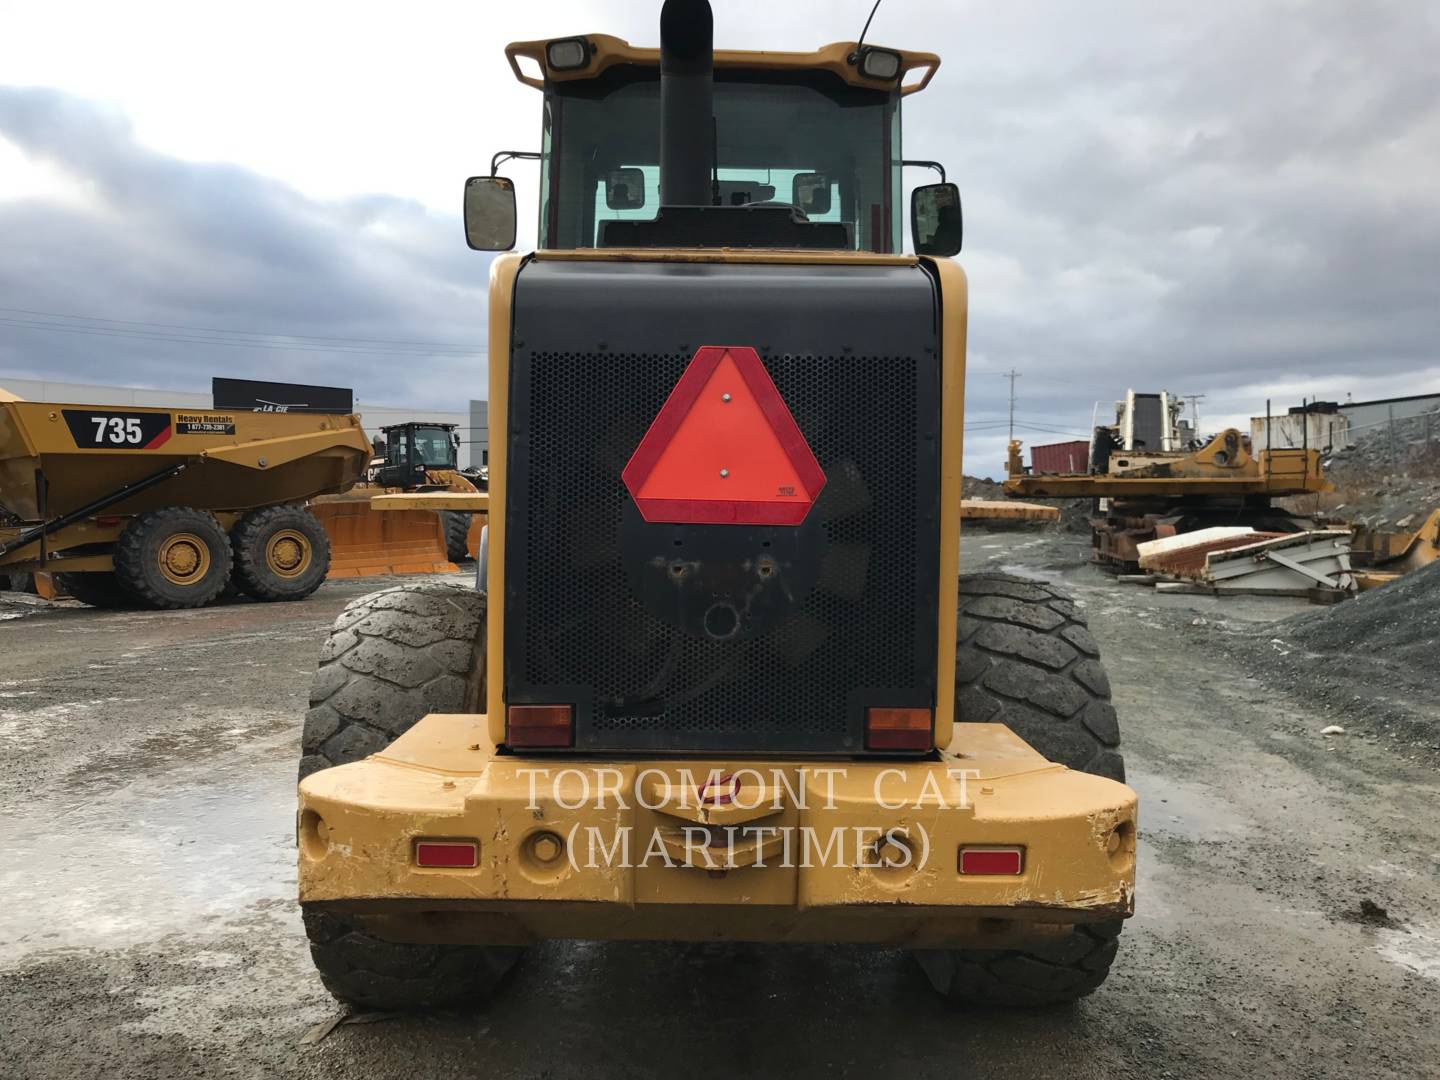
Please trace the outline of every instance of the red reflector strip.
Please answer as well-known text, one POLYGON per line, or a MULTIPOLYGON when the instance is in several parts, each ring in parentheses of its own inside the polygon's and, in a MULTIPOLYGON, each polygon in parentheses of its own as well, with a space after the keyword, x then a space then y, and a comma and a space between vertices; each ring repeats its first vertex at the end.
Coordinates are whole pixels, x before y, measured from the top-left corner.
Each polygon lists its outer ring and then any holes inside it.
POLYGON ((475 868, 478 864, 478 844, 471 841, 454 841, 420 840, 415 842, 415 860, 418 865, 424 867, 453 868, 475 868))
POLYGON ((509 707, 507 714, 507 744, 512 747, 570 747, 573 742, 573 708, 569 705, 514 705, 509 707))
POLYGON ((1023 847, 964 847, 959 850, 958 865, 959 873, 967 875, 1020 875, 1023 870, 1023 847))
POLYGON ((932 714, 929 708, 886 708, 874 707, 866 710, 866 747, 872 750, 928 750, 933 746, 932 714))

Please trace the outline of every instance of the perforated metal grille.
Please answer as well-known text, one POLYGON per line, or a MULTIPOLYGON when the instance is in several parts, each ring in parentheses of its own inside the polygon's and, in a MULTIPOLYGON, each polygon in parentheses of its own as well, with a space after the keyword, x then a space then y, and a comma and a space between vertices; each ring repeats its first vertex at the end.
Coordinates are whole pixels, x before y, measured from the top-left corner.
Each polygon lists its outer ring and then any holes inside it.
POLYGON ((577 732, 577 745, 664 749, 769 746, 777 729, 813 749, 859 749, 862 739, 847 697, 859 688, 926 687, 933 679, 933 639, 917 626, 917 611, 933 600, 918 595, 917 565, 917 453, 927 453, 927 439, 916 434, 917 360, 908 356, 761 356, 827 476, 827 483, 811 513, 824 529, 818 585, 767 633, 749 640, 717 641, 684 632, 655 616, 634 592, 622 558, 622 528, 629 497, 620 473, 691 358, 688 354, 531 352, 527 358, 528 386, 516 400, 517 439, 527 442, 527 464, 510 499, 511 513, 524 515, 524 629, 508 671, 521 685, 589 687, 594 707, 577 732), (664 711, 633 716, 624 702, 659 699, 664 711))

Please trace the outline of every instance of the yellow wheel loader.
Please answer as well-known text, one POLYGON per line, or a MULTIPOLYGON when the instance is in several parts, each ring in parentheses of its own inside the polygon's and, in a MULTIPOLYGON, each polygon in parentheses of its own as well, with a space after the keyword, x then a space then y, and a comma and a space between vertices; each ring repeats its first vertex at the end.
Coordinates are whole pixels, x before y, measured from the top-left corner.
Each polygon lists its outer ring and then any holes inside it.
POLYGON ((97 607, 195 608, 211 602, 231 584, 260 601, 295 600, 311 594, 325 579, 331 551, 327 534, 303 503, 315 495, 348 489, 362 474, 371 449, 355 415, 200 411, 0 400, 0 572, 28 582, 35 575, 51 575, 57 592, 97 607))
MULTIPOLYGON (((465 1004, 495 989, 526 945, 549 939, 854 942, 913 950, 936 988, 954 1001, 1031 1006, 1070 1002, 1103 983, 1134 901, 1137 798, 1124 781, 1111 690, 1081 611, 1055 586, 1004 575, 958 575, 967 297, 958 188, 943 181, 915 190, 909 210, 915 253, 903 252, 901 105, 935 75, 938 56, 847 41, 806 53, 715 51, 706 0, 666 0, 655 50, 596 33, 509 45, 511 67, 544 100, 538 251, 494 258, 489 291, 490 523, 479 588, 440 583, 390 589, 352 602, 325 643, 304 728, 298 805, 299 891, 313 959, 326 986, 341 1002, 384 1010, 465 1004)), ((471 248, 502 251, 515 244, 515 188, 493 169, 465 184, 465 230, 471 248)), ((385 495, 389 506, 467 496, 385 495)))

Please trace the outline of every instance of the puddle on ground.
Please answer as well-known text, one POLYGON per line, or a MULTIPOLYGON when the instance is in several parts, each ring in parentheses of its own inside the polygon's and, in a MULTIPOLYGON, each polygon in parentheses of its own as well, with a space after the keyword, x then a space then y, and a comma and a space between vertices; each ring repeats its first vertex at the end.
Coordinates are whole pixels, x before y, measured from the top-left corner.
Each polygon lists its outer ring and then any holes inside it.
POLYGON ((162 783, 142 781, 67 806, 52 802, 0 819, 0 849, 7 853, 0 870, 0 964, 9 964, 30 952, 63 947, 122 947, 177 931, 193 932, 249 913, 256 903, 294 895, 294 762, 228 757, 209 769, 171 772, 162 783))
POLYGON ((1127 775, 1127 782, 1140 796, 1140 829, 1142 836, 1147 833, 1163 834, 1194 841, 1234 839, 1252 832, 1252 823, 1224 802, 1215 791, 1196 785, 1183 783, 1172 777, 1160 777, 1136 771, 1132 768, 1127 775))
POLYGON ((1440 981, 1440 937, 1428 928, 1412 926, 1398 929, 1377 929, 1375 949, 1384 959, 1431 980, 1440 981))
MULTIPOLYGON (((1039 566, 1028 564, 1002 564, 999 568, 1000 573, 1042 581, 1052 584, 1064 584, 1067 576, 1060 570, 1051 566, 1039 566)), ((1017 549, 1020 545, 1012 545, 1011 550, 1017 549)))

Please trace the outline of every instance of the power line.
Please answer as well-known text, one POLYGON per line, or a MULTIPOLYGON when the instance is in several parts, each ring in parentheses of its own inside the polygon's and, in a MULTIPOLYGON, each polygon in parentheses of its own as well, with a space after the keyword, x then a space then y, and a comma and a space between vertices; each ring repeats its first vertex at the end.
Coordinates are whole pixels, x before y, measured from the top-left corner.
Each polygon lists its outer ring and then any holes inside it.
POLYGON ((417 349, 385 349, 354 345, 322 345, 314 342, 289 344, 207 337, 201 337, 123 329, 119 327, 85 327, 0 318, 0 325, 33 330, 191 345, 205 345, 292 352, 333 353, 369 356, 414 359, 430 356, 457 359, 483 356, 484 352, 477 350, 467 353, 417 349))
POLYGON ((78 320, 96 323, 109 323, 133 326, 248 337, 282 338, 316 342, 337 342, 367 345, 408 346, 473 351, 472 347, 459 343, 451 343, 307 335, 287 333, 257 332, 181 324, 169 324, 154 322, 106 318, 82 315, 0 307, 0 311, 49 318, 78 320))

